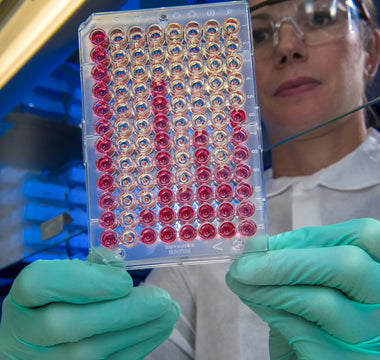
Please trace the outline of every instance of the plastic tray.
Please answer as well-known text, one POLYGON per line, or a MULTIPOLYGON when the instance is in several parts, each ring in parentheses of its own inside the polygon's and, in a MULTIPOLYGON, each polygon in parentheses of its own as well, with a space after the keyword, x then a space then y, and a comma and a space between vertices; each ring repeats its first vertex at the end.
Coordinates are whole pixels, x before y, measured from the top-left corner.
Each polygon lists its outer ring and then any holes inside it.
POLYGON ((83 113, 83 143, 86 172, 89 222, 90 248, 101 255, 106 261, 124 261, 126 268, 142 268, 189 263, 220 261, 237 257, 246 252, 267 250, 265 194, 262 175, 261 127, 256 95, 249 9, 245 1, 175 7, 123 12, 95 13, 79 27, 83 113))

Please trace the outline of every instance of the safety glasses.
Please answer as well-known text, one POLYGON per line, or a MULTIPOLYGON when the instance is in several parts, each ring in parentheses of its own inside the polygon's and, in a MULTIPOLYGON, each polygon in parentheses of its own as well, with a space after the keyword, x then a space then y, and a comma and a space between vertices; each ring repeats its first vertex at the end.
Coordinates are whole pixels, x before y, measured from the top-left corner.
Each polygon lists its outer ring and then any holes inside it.
POLYGON ((287 23, 293 27, 296 35, 307 45, 312 46, 321 45, 345 36, 350 33, 358 32, 360 15, 357 7, 352 0, 270 0, 259 4, 251 8, 254 50, 256 60, 267 59, 273 56, 274 50, 278 45, 280 40, 280 30, 283 24, 287 23))

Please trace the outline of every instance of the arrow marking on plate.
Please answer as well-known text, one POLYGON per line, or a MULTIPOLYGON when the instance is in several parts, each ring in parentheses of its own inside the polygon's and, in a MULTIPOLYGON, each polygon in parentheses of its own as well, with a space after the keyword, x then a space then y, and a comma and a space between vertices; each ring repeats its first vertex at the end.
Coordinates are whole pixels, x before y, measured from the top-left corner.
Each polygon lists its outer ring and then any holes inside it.
POLYGON ((213 250, 214 249, 218 250, 223 251, 223 248, 219 247, 222 242, 220 242, 216 244, 213 246, 213 250))

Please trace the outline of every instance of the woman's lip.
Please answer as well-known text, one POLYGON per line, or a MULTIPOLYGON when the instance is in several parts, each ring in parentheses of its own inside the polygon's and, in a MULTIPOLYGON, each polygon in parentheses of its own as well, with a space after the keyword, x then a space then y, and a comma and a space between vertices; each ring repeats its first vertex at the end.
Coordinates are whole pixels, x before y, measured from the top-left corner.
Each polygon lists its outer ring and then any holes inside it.
POLYGON ((274 95, 279 97, 283 97, 295 95, 305 92, 309 91, 320 85, 320 82, 313 78, 307 77, 300 77, 293 80, 287 81, 281 84, 276 90, 274 95))

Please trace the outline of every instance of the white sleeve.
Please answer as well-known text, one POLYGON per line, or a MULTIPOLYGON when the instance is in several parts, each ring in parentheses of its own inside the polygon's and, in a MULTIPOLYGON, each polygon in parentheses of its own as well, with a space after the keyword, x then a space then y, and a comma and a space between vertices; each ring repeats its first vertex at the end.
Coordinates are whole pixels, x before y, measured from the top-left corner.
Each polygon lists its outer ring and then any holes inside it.
POLYGON ((157 286, 166 290, 171 295, 172 299, 179 303, 181 310, 181 314, 174 330, 169 339, 162 344, 145 358, 151 360, 173 359, 180 360, 190 360, 195 358, 195 320, 196 316, 195 289, 195 267, 191 266, 183 266, 170 268, 154 269, 148 276, 144 284, 157 286))

